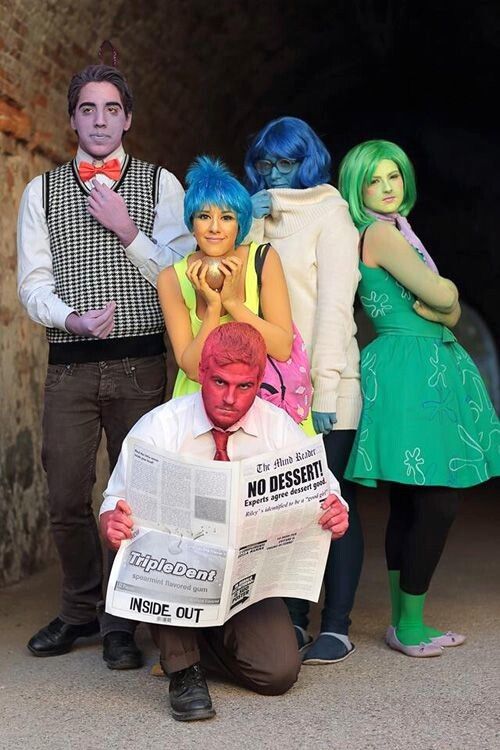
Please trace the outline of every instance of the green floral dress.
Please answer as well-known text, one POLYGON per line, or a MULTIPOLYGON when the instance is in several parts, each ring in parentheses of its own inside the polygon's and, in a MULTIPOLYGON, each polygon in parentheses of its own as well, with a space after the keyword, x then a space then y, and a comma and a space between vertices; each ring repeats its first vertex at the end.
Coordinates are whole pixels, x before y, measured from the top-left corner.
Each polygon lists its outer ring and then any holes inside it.
POLYGON ((452 332, 443 325, 424 320, 412 308, 416 297, 383 269, 368 267, 360 263, 362 277, 358 291, 364 310, 375 326, 377 338, 361 351, 361 381, 363 397, 363 408, 357 435, 345 474, 346 478, 367 486, 377 486, 377 479, 416 485, 463 487, 473 486, 500 474, 500 424, 482 379, 470 356, 457 342, 452 332))

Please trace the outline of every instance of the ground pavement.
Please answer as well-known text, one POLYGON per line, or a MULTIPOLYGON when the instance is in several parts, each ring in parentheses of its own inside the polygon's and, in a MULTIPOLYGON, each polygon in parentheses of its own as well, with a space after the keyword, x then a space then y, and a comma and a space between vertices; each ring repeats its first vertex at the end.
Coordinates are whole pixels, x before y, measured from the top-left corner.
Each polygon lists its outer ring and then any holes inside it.
MULTIPOLYGON (((148 664, 141 670, 125 672, 111 671, 103 663, 99 639, 87 640, 67 655, 45 659, 32 657, 24 646, 33 632, 56 615, 59 577, 56 564, 19 584, 0 591, 0 750, 164 750, 234 750, 282 748, 289 750, 500 750, 500 603, 499 486, 489 485, 486 490, 465 492, 462 507, 431 589, 428 608, 428 623, 469 634, 465 646, 446 650, 441 658, 415 660, 387 649, 382 637, 389 620, 383 553, 383 530, 387 509, 383 492, 363 492, 360 502, 366 541, 366 558, 353 617, 351 636, 358 651, 340 665, 303 667, 296 686, 283 697, 262 697, 222 682, 209 681, 217 715, 214 720, 184 724, 173 721, 169 715, 167 678, 152 677, 149 672, 157 657, 145 625, 139 626, 138 641, 144 649, 148 664)), ((317 628, 317 607, 314 622, 317 628)))

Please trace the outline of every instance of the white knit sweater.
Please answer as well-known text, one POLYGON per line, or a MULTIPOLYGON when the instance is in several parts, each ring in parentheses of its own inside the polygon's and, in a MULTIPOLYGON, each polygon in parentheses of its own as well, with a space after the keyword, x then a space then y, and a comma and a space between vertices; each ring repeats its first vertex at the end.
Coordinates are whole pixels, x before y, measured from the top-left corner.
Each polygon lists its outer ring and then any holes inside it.
POLYGON ((264 219, 254 220, 249 238, 258 242, 270 242, 279 254, 283 265, 290 295, 293 319, 305 341, 310 359, 314 389, 313 410, 320 412, 336 412, 338 422, 335 429, 356 429, 361 408, 361 399, 359 379, 359 349, 355 338, 356 328, 353 317, 353 302, 360 276, 358 266, 358 234, 349 215, 347 204, 333 186, 325 184, 305 189, 272 189, 272 214, 264 219))

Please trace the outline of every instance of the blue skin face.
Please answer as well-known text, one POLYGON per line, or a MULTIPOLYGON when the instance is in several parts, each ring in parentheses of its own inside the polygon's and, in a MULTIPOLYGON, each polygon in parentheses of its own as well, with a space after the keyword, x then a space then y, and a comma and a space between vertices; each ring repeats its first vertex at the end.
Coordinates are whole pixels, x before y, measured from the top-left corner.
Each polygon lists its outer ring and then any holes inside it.
MULTIPOLYGON (((297 162, 292 168, 291 172, 287 174, 281 174, 275 165, 268 176, 263 177, 266 188, 270 189, 275 188, 292 188, 296 187, 295 182, 298 171, 300 167, 300 162, 297 162)), ((264 159, 265 159, 275 162, 280 158, 284 158, 281 155, 265 153, 264 159)))

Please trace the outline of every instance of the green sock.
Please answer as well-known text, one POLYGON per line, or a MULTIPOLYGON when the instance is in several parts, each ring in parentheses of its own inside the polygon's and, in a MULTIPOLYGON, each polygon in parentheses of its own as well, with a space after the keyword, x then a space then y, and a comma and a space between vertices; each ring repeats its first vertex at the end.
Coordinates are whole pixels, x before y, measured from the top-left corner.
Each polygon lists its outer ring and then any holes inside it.
POLYGON ((418 645, 423 641, 428 642, 428 638, 423 621, 423 611, 426 597, 426 593, 421 595, 412 595, 407 593, 400 589, 400 603, 401 609, 399 622, 396 628, 396 634, 399 640, 406 646, 418 645))
POLYGON ((400 578, 400 570, 388 570, 390 596, 391 600, 391 626, 397 627, 400 617, 400 590, 399 586, 400 578))
POLYGON ((424 625, 424 629, 426 634, 426 637, 429 639, 433 637, 437 637, 441 636, 445 633, 431 626, 424 625))

